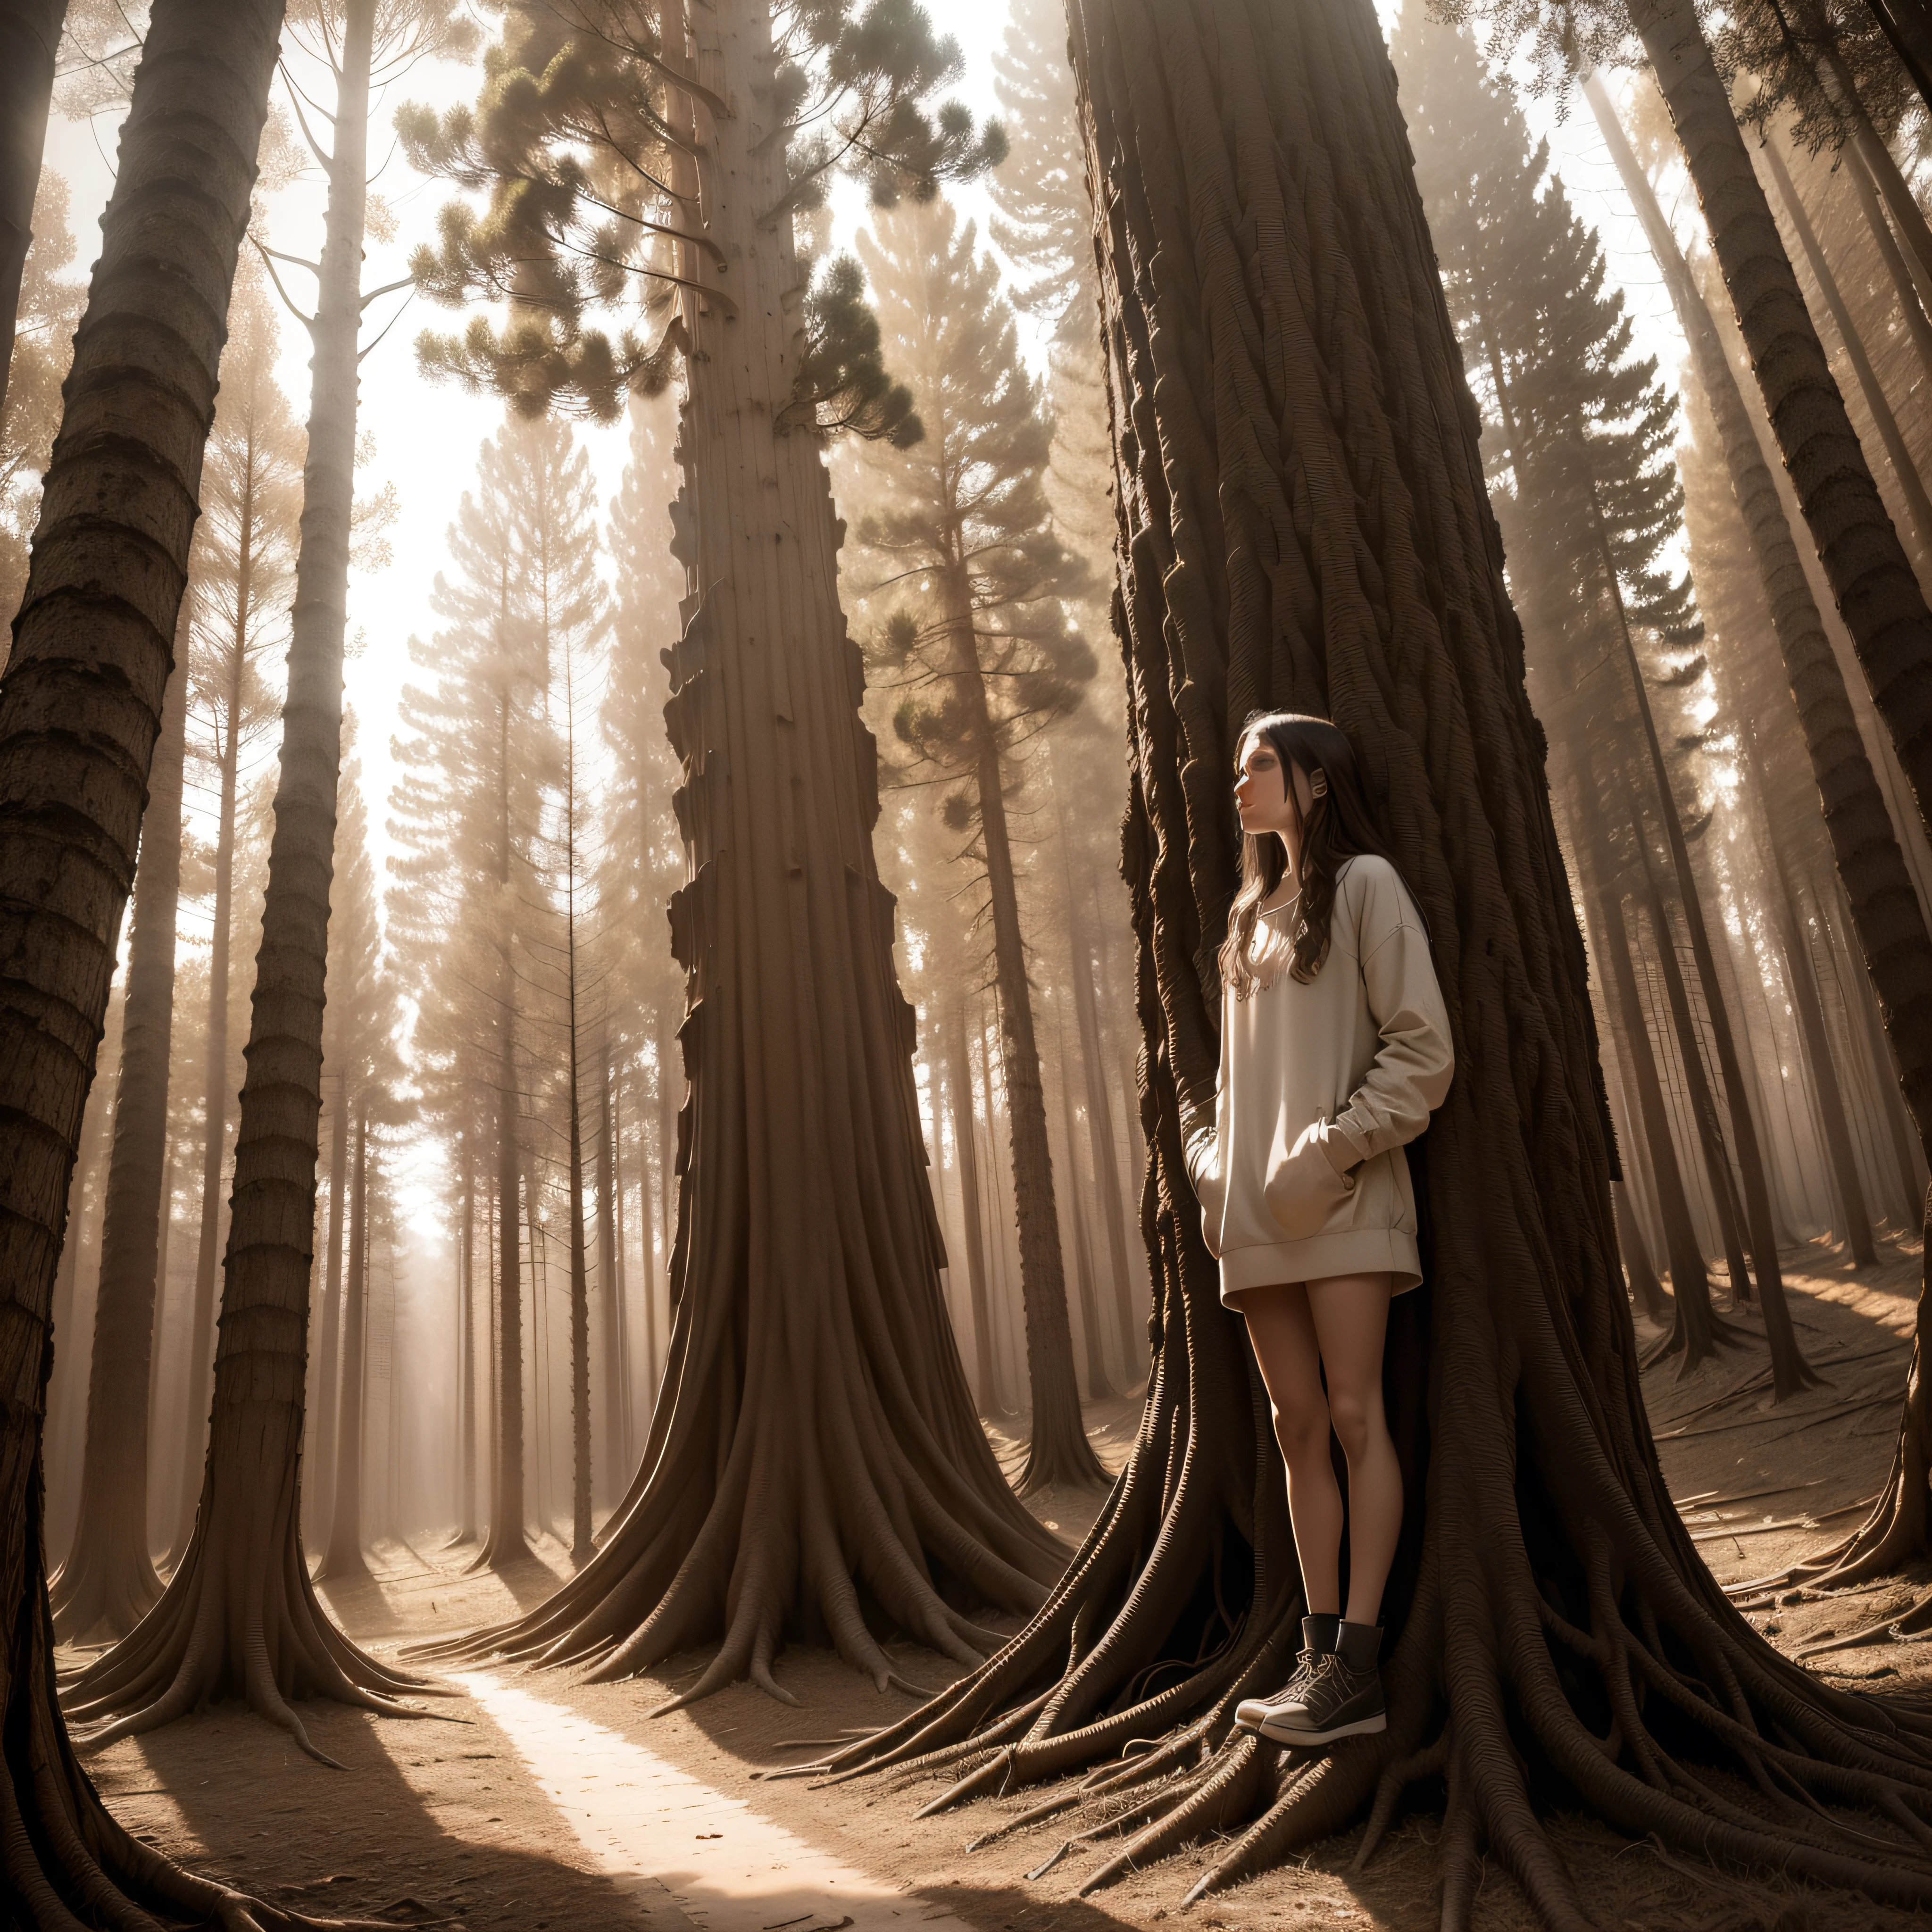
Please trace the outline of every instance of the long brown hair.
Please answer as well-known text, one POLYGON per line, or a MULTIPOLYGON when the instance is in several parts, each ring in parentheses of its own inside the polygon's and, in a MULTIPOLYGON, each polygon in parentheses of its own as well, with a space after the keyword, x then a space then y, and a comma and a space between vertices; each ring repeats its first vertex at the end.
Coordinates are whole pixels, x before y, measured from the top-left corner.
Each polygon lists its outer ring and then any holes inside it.
MULTIPOLYGON (((1250 715, 1235 748, 1238 775, 1255 740, 1264 740, 1280 760, 1286 794, 1302 822, 1299 896, 1292 935, 1292 975, 1304 983, 1314 979, 1328 956, 1337 876, 1341 865, 1351 856, 1372 854, 1395 863, 1367 795, 1354 749, 1346 734, 1329 719, 1278 711, 1250 715), (1293 778, 1297 767, 1310 780, 1312 809, 1304 814, 1293 778)), ((1287 854, 1281 838, 1273 832, 1242 836, 1240 886, 1231 908, 1228 931, 1218 956, 1222 981, 1244 999, 1256 984, 1249 954, 1262 901, 1280 884, 1286 869, 1287 854)))

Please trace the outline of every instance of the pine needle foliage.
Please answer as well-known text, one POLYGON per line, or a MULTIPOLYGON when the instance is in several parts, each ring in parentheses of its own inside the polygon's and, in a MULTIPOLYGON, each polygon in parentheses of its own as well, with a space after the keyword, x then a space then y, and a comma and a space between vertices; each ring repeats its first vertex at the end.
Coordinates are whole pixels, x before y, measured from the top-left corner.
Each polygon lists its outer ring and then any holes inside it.
POLYGON ((1629 620, 1672 646, 1693 646, 1702 632, 1690 575, 1670 570, 1667 556, 1682 526, 1682 490, 1673 462, 1678 405, 1652 358, 1633 354, 1633 323, 1621 290, 1611 284, 1597 232, 1579 218, 1551 164, 1548 142, 1534 142, 1510 82, 1491 71, 1467 32, 1447 31, 1408 8, 1391 45, 1399 68, 1431 77, 1408 111, 1418 178, 1472 389, 1485 410, 1484 460, 1512 556, 1579 610, 1602 596, 1606 549, 1629 620))
MULTIPOLYGON (((436 245, 419 248, 411 265, 419 288, 444 305, 504 302, 510 313, 500 327, 478 314, 456 336, 424 333, 417 346, 425 370, 506 398, 526 414, 560 406, 611 421, 632 389, 655 394, 669 381, 686 337, 669 298, 681 286, 731 308, 728 265, 696 230, 698 143, 687 103, 703 98, 650 0, 562 0, 542 10, 514 8, 485 61, 485 84, 477 102, 440 116, 418 104, 398 112, 398 131, 413 164, 485 199, 484 208, 454 202, 441 212, 436 245)), ((808 217, 823 206, 840 171, 858 176, 878 207, 930 199, 945 182, 968 178, 1004 157, 1005 138, 997 122, 978 128, 963 104, 928 99, 960 74, 960 50, 911 0, 794 0, 773 11, 776 58, 770 86, 788 160, 782 194, 759 218, 766 226, 808 217)), ((821 427, 906 442, 916 437, 907 394, 885 375, 854 268, 842 260, 805 291, 808 345, 791 406, 821 427)))

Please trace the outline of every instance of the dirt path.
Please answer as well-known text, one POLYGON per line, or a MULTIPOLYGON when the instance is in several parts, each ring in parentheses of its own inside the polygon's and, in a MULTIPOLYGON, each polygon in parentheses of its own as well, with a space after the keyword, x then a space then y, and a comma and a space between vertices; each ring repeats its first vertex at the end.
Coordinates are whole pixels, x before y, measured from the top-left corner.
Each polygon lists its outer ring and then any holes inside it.
MULTIPOLYGON (((227 1707, 99 1754, 91 1766, 119 1817, 168 1852, 299 1906, 424 1924, 680 1932, 828 1932, 849 1918, 852 1932, 1094 1932, 1180 1919, 1204 1928, 1353 1928, 1433 1932, 1433 1814, 1419 1809, 1360 1877, 1347 1872, 1353 1838, 1184 1912, 1178 1902, 1210 1855, 1203 1846, 1082 1901, 1070 1895, 1108 1847, 1081 1846, 1035 1880, 1067 1828, 1057 1822, 972 1849, 1039 1791, 920 1819, 939 1784, 869 1780, 830 1789, 766 1775, 808 1756, 795 1740, 827 1740, 896 1718, 911 1700, 873 1689, 825 1652, 792 1651, 777 1675, 800 1702, 791 1710, 741 1684, 691 1710, 650 1715, 700 1666, 694 1653, 641 1680, 593 1686, 564 1672, 465 1670, 423 1722, 380 1720, 325 1706, 303 1708, 317 1743, 350 1768, 329 1772, 257 1720, 227 1707)), ((1864 1278, 1790 1256, 1798 1332, 1830 1386, 1776 1412, 1745 1384, 1766 1358, 1760 1340, 1681 1382, 1666 1364, 1645 1378, 1666 1474, 1720 1576, 1760 1575, 1856 1519, 1837 1512, 1875 1489, 1888 1460, 1916 1281, 1916 1252, 1899 1249, 1864 1278)), ((1606 1932, 1873 1932, 1922 1922, 1801 1887, 1745 1884, 1576 1820, 1562 1820, 1558 1839, 1606 1932)), ((371 1582, 328 1594, 346 1626, 376 1650, 500 1618, 546 1596, 569 1567, 560 1546, 543 1540, 536 1560, 506 1578, 461 1575, 459 1552, 386 1546, 371 1582)), ((1787 1647, 1910 1594, 1910 1579, 1838 1604, 1811 1604, 1755 1619, 1787 1647)), ((1927 1650, 1890 1646, 1818 1659, 1834 1678, 1884 1693, 1928 1674, 1927 1650)), ((1532 1923, 1513 1883, 1492 1871, 1478 1900, 1475 1923, 1486 1932, 1529 1932, 1532 1923)), ((1125 1455, 1138 1408, 1122 1401, 1094 1415, 1110 1462, 1125 1455)), ((1070 1539, 1084 1531, 1097 1498, 1048 1496, 1036 1506, 1070 1539)), ((914 1646, 891 1648, 903 1675, 931 1688, 948 1680, 952 1666, 914 1646)))

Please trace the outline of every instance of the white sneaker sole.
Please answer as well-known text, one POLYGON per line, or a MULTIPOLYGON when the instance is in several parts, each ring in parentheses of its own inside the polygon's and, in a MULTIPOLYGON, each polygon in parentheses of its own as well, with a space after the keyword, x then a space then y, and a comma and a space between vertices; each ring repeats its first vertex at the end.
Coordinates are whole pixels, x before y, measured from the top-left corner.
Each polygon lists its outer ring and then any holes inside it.
POLYGON ((1293 1730, 1286 1725, 1264 1721, 1254 1727, 1258 1734, 1271 1742, 1289 1748, 1301 1748, 1328 1743, 1352 1736, 1378 1733, 1387 1730, 1386 1712, 1320 1731, 1293 1730))

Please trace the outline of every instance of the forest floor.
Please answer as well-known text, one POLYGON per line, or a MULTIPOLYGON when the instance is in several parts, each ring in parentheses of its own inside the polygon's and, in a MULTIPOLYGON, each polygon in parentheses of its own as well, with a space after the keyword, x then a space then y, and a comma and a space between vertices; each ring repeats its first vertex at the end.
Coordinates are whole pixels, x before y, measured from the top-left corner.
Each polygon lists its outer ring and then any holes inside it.
MULTIPOLYGON (((1432 1816, 1412 1815, 1360 1876, 1348 1873, 1354 1834, 1185 1911, 1178 1902, 1210 1854, 1206 1846, 1154 1866, 1086 1901, 1070 1896, 1099 1854, 1091 1846, 1030 1880, 1063 1838, 1053 1822, 974 1852, 968 1844, 1042 1795, 1037 1791, 921 1820, 938 1782, 868 1780, 827 1790, 758 1774, 813 1755, 794 1741, 831 1742, 898 1716, 910 1699, 877 1692, 826 1652, 790 1652, 778 1667, 796 1710, 743 1684, 662 1718, 649 1714, 698 1668, 696 1654, 636 1682, 590 1686, 564 1672, 465 1669, 420 1723, 381 1719, 329 1705, 302 1707, 314 1741, 348 1770, 320 1766, 262 1721, 226 1706, 98 1754, 90 1766, 117 1817, 170 1855, 300 1910, 414 1924, 717 1932, 1100 1932, 1175 1918, 1209 1932, 1424 1931, 1436 1924, 1432 1816)), ((1646 1372, 1646 1389, 1671 1488, 1718 1575, 1728 1582, 1771 1572, 1848 1527, 1886 1474, 1908 1350, 1918 1251, 1899 1242, 1858 1276, 1822 1251, 1790 1254, 1787 1278, 1801 1338, 1828 1385, 1773 1411, 1748 1382, 1766 1360, 1759 1324, 1748 1342, 1682 1381, 1666 1364, 1646 1372)), ((1552 1826, 1600 1926, 1636 1932, 1857 1932, 1925 1923, 1842 1893, 1739 1880, 1573 1818, 1552 1826)), ((324 1592, 348 1630, 374 1651, 499 1619, 541 1599, 569 1570, 562 1546, 545 1540, 532 1562, 505 1577, 460 1574, 460 1552, 391 1542, 374 1552, 371 1580, 324 1592)), ((1754 1618, 1787 1650, 1903 1606, 1928 1579, 1907 1576, 1850 1597, 1754 1618)), ((1811 1668, 1877 1695, 1932 1681, 1932 1646, 1888 1646, 1814 1657, 1811 1668)), ((1476 1906, 1478 1927, 1526 1932, 1534 1924, 1515 1885, 1492 1868, 1476 1906)), ((1125 1400, 1095 1407, 1088 1420, 1110 1466, 1125 1458, 1139 1409, 1125 1400)), ((1034 1506, 1071 1540, 1085 1531, 1100 1498, 1048 1494, 1034 1506)), ((955 1667, 913 1646, 892 1647, 903 1675, 936 1688, 955 1667)), ((1004 1459, 1020 1446, 995 1431, 1004 1459)))

